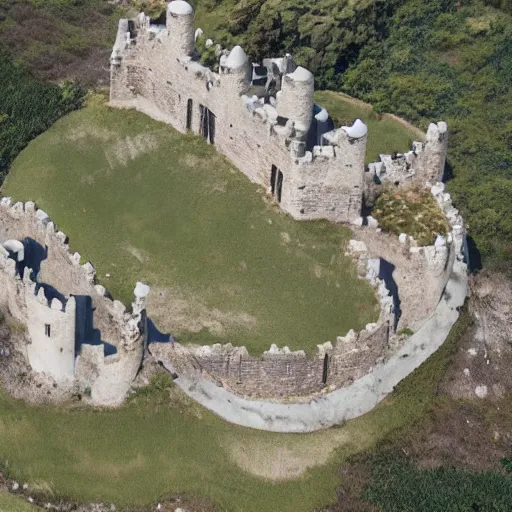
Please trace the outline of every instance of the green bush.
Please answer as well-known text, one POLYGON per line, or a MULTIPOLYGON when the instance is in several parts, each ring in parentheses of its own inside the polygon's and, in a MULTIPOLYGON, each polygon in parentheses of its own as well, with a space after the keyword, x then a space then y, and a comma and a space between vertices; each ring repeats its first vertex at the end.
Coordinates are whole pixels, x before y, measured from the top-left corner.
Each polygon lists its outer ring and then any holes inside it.
POLYGON ((215 48, 215 44, 210 46, 206 46, 207 39, 204 35, 200 35, 196 40, 196 49, 199 54, 200 58, 200 62, 214 71, 218 71, 219 57, 217 57, 215 48))
POLYGON ((2 93, 0 97, 0 185, 5 176, 9 166, 17 155, 31 140, 50 126, 59 118, 68 112, 81 106, 84 94, 84 90, 80 87, 69 82, 65 82, 60 85, 43 83, 33 77, 25 70, 14 63, 6 53, 0 52, 0 89, 2 93))
POLYGON ((398 235, 405 233, 413 237, 420 246, 432 245, 438 235, 446 236, 449 231, 449 226, 444 215, 429 190, 412 190, 399 192, 387 190, 380 195, 376 202, 372 214, 379 222, 384 229, 398 235))
POLYGON ((174 383, 173 379, 169 373, 162 371, 153 375, 148 385, 141 387, 135 389, 134 393, 130 396, 129 401, 138 403, 142 402, 146 403, 148 402, 157 404, 162 403, 167 403, 169 400, 169 390, 173 387, 174 383))
POLYGON ((373 476, 371 482, 362 492, 362 498, 376 504, 382 512, 398 512, 411 511, 434 512, 471 512, 478 511, 509 512, 512 501, 512 476, 491 472, 473 474, 462 470, 442 467, 431 469, 421 469, 404 459, 386 456, 382 456, 373 461, 373 476))

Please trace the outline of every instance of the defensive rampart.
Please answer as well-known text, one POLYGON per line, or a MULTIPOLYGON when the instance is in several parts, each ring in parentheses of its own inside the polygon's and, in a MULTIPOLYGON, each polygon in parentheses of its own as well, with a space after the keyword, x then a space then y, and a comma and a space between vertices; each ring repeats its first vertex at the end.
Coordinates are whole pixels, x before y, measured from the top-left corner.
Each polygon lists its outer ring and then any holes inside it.
POLYGON ((303 350, 292 352, 286 347, 279 349, 275 344, 259 358, 250 355, 245 347, 234 347, 230 344, 207 346, 183 346, 177 343, 151 343, 149 349, 152 355, 158 360, 172 366, 177 374, 199 373, 206 376, 235 393, 249 397, 289 400, 302 399, 327 389, 333 389, 347 384, 368 372, 375 363, 387 357, 389 350, 389 336, 393 332, 394 318, 392 298, 382 281, 377 278, 372 281, 380 300, 381 311, 378 321, 359 332, 349 331, 346 336, 339 336, 335 343, 328 342, 318 346, 318 351, 314 357, 308 357, 303 350))
POLYGON ((326 218, 335 221, 349 221, 358 216, 361 208, 367 128, 360 121, 354 126, 333 130, 326 111, 313 105, 314 79, 310 72, 294 64, 290 56, 269 60, 266 66, 253 66, 242 48, 236 47, 230 52, 219 50, 219 70, 215 72, 201 64, 195 55, 193 10, 183 7, 181 12, 177 6, 186 2, 176 1, 169 4, 166 26, 153 26, 143 13, 133 20, 121 20, 111 60, 111 105, 135 107, 156 118, 171 124, 182 133, 188 130, 201 134, 253 181, 263 186, 272 194, 283 209, 298 219, 326 218), (274 84, 265 88, 265 82, 274 84))
POLYGON ((208 378, 234 393, 252 399, 266 399, 290 401, 306 401, 315 395, 348 386, 371 371, 374 366, 388 360, 407 339, 407 335, 394 333, 396 329, 410 333, 419 330, 437 307, 453 269, 454 262, 463 260, 464 227, 461 217, 452 205, 450 195, 444 193, 444 184, 438 183, 431 190, 450 223, 451 231, 447 237, 438 237, 434 246, 418 247, 412 238, 405 234, 398 237, 380 232, 374 228, 367 227, 356 230, 357 240, 350 240, 346 253, 355 257, 360 275, 373 285, 380 300, 381 312, 378 321, 358 333, 353 331, 337 338, 335 343, 328 342, 318 346, 318 350, 314 357, 309 357, 302 351, 292 352, 286 347, 280 349, 274 345, 260 358, 251 356, 244 347, 234 347, 230 344, 196 347, 165 343, 152 343, 149 348, 153 356, 177 374, 194 375, 198 379, 208 378))
POLYGON ((445 166, 448 140, 448 131, 446 122, 430 123, 427 131, 425 142, 413 142, 411 150, 405 154, 395 153, 391 155, 381 154, 378 162, 370 163, 368 167, 371 177, 380 183, 389 183, 403 187, 411 183, 415 185, 429 183, 434 184, 440 180, 445 166))
POLYGON ((0 203, 0 305, 27 328, 26 345, 16 347, 26 358, 34 372, 45 374, 61 387, 68 387, 70 392, 79 392, 96 405, 114 405, 122 402, 142 362, 145 333, 145 297, 150 289, 139 283, 135 291, 136 298, 130 314, 121 302, 111 299, 103 286, 95 284, 95 269, 89 262, 82 264, 80 253, 70 254, 67 236, 56 229, 48 216, 31 202, 11 204, 10 198, 1 198, 0 203))

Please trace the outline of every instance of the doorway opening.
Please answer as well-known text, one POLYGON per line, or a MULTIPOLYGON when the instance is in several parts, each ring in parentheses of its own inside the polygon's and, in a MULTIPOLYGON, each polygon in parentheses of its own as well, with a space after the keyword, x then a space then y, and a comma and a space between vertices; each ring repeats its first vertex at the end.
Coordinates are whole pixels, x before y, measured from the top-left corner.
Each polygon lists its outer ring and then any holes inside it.
POLYGON ((200 105, 200 132, 203 137, 211 144, 215 144, 215 116, 208 108, 203 105, 200 105))
POLYGON ((322 383, 324 386, 327 382, 328 376, 329 362, 329 358, 328 354, 325 354, 324 359, 323 366, 322 379, 322 383))
POLYGON ((192 99, 188 99, 187 104, 187 110, 186 127, 187 131, 192 129, 192 125, 193 107, 193 101, 192 99))
POLYGON ((282 192, 283 177, 283 173, 274 165, 272 165, 271 172, 271 180, 270 178, 272 196, 274 196, 279 203, 281 202, 282 192))

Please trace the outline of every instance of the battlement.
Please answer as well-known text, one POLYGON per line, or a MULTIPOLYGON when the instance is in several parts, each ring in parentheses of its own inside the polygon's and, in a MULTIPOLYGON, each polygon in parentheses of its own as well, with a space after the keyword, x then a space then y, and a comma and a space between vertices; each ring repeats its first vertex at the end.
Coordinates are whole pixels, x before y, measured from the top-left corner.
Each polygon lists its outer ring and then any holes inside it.
POLYGON ((344 336, 337 337, 334 343, 330 341, 318 345, 315 355, 309 356, 302 350, 292 351, 287 346, 279 348, 275 343, 259 357, 251 356, 245 347, 234 346, 230 343, 207 346, 180 345, 179 343, 153 343, 148 346, 152 355, 175 373, 208 378, 239 395, 254 398, 280 399, 298 401, 309 400, 314 395, 338 388, 346 386, 369 371, 373 366, 389 357, 392 353, 390 341, 394 336, 394 311, 393 300, 384 282, 370 272, 372 264, 365 259, 366 277, 374 288, 380 304, 380 314, 377 322, 366 325, 359 333, 351 330, 344 336))
POLYGON ((426 183, 434 184, 442 180, 446 161, 448 138, 448 130, 445 122, 440 122, 436 124, 430 123, 424 142, 413 142, 411 150, 405 154, 395 153, 393 155, 381 154, 378 162, 371 163, 367 166, 371 176, 379 183, 387 182, 396 185, 404 186, 411 184, 422 186, 426 183))
POLYGON ((295 64, 290 54, 278 59, 265 59, 260 63, 253 63, 240 45, 228 50, 214 46, 218 62, 211 68, 201 63, 195 47, 195 38, 202 33, 194 27, 193 9, 185 2, 174 0, 168 4, 166 26, 155 26, 143 12, 132 20, 121 20, 111 58, 111 106, 134 107, 173 126, 181 132, 192 131, 201 135, 234 163, 252 181, 261 184, 281 207, 297 219, 327 219, 337 222, 349 222, 359 215, 361 208, 367 133, 366 127, 359 119, 351 126, 336 129, 326 110, 314 104, 314 78, 311 72, 295 64))
POLYGON ((90 390, 90 398, 93 403, 106 405, 118 403, 122 401, 141 364, 145 339, 145 308, 149 287, 137 282, 131 313, 121 302, 112 299, 104 287, 96 283, 95 267, 89 262, 82 263, 80 253, 70 253, 68 237, 58 229, 45 212, 38 210, 33 202, 12 204, 11 198, 1 198, 0 203, 0 305, 8 309, 11 315, 27 327, 27 345, 19 348, 34 372, 48 375, 62 385, 90 390))
POLYGON ((423 324, 438 304, 456 262, 463 262, 466 256, 465 231, 464 222, 457 209, 453 207, 450 195, 446 193, 444 184, 439 182, 429 188, 450 226, 450 230, 446 236, 438 235, 432 245, 421 246, 408 233, 402 233, 398 236, 382 232, 375 220, 366 227, 361 227, 356 231, 358 240, 350 241, 349 252, 361 259, 358 267, 361 273, 369 257, 377 258, 373 273, 378 276, 383 271, 392 272, 397 286, 397 299, 400 303, 400 315, 398 328, 409 328, 415 331, 423 324))

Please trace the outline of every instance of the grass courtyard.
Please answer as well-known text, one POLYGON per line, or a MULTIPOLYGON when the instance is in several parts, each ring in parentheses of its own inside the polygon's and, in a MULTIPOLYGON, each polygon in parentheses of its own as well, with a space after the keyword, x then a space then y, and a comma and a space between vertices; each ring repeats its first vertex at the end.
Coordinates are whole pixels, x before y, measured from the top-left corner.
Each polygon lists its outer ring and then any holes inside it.
POLYGON ((152 287, 148 312, 161 331, 172 332, 179 341, 202 343, 231 341, 257 354, 269 348, 270 344, 314 351, 316 344, 335 339, 350 329, 359 329, 377 318, 377 307, 373 291, 365 281, 357 278, 353 264, 343 254, 342 246, 350 237, 349 229, 326 222, 296 222, 264 198, 262 191, 199 137, 180 134, 172 128, 134 111, 109 109, 98 95, 91 99, 88 106, 65 117, 29 144, 16 160, 1 192, 18 200, 34 200, 70 238, 72 248, 94 263, 100 280, 115 296, 128 303, 136 280, 147 281, 152 287))

